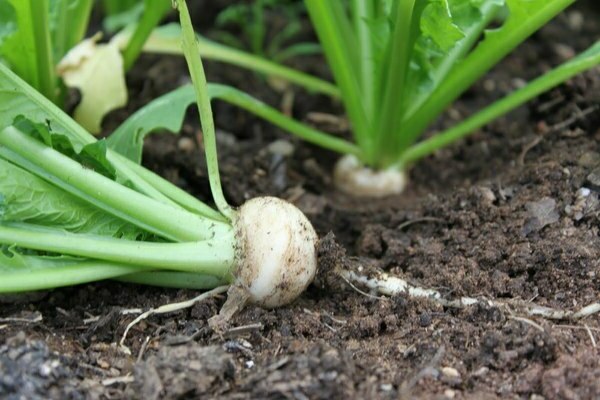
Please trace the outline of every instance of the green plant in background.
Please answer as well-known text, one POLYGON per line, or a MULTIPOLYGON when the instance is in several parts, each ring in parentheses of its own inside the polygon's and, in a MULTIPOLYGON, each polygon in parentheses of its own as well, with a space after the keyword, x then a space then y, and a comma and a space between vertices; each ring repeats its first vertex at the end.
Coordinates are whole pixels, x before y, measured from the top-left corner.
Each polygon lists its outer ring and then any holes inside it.
POLYGON ((100 36, 82 41, 88 29, 88 24, 93 5, 93 0, 0 0, 0 59, 22 78, 54 103, 60 105, 64 103, 66 86, 79 88, 83 98, 74 115, 89 131, 96 132, 100 131, 100 120, 109 111, 125 104, 127 100, 127 94, 124 77, 139 55, 145 40, 170 8, 169 0, 150 0, 131 2, 104 1, 108 16, 123 12, 136 3, 138 12, 129 15, 136 18, 136 25, 127 44, 123 46, 122 54, 115 44, 96 44, 100 36))
MULTIPOLYGON (((360 161, 366 165, 378 169, 390 168, 402 171, 410 164, 474 130, 578 72, 598 64, 600 59, 598 43, 583 55, 510 95, 450 129, 419 143, 415 144, 429 125, 458 97, 520 43, 575 0, 434 0, 426 1, 404 0, 395 1, 375 0, 369 1, 357 0, 349 2, 349 10, 345 10, 341 2, 306 0, 306 5, 341 93, 349 119, 352 123, 354 139, 361 149, 360 161), (485 30, 495 21, 500 25, 490 30, 485 30)), ((360 185, 353 177, 355 164, 351 163, 348 171, 337 171, 342 177, 360 185)))
MULTIPOLYGON (((260 116, 316 144, 349 156, 341 159, 334 172, 336 183, 344 190, 357 195, 375 196, 399 193, 406 184, 405 172, 412 164, 441 148, 471 133, 496 118, 575 75, 600 63, 600 42, 594 44, 585 52, 452 127, 419 142, 426 130, 451 103, 524 40, 571 4, 574 0, 361 0, 335 1, 305 0, 305 4, 337 86, 333 88, 322 81, 294 75, 293 70, 282 68, 278 69, 265 60, 261 65, 247 55, 200 38, 204 53, 214 52, 217 57, 207 57, 255 70, 272 70, 273 74, 316 91, 320 91, 341 99, 352 127, 353 143, 336 138, 271 112, 260 116)), ((167 53, 178 53, 171 32, 158 30, 154 32, 147 43, 146 50, 167 53)), ((237 93, 223 100, 234 103, 249 102, 248 96, 237 93)), ((264 110, 263 104, 255 109, 264 110)))
MULTIPOLYGON (((204 59, 226 63, 237 66, 269 76, 276 77, 301 86, 312 92, 322 93, 334 97, 340 97, 339 89, 332 83, 303 72, 236 48, 231 47, 214 41, 197 34, 201 55, 204 59)), ((149 53, 157 54, 184 55, 178 41, 182 30, 178 23, 168 23, 155 29, 144 44, 143 51, 149 53)), ((123 29, 115 38, 121 48, 125 47, 131 36, 131 32, 123 29)))
POLYGON ((233 34, 223 29, 216 31, 215 38, 221 43, 239 49, 248 49, 251 53, 276 62, 282 63, 290 58, 301 55, 315 54, 321 51, 320 46, 316 43, 305 43, 307 42, 288 44, 300 33, 302 28, 300 18, 305 12, 303 3, 291 0, 257 0, 250 3, 239 3, 233 4, 219 13, 215 22, 216 27, 227 28, 234 27, 239 29, 241 34, 233 34), (268 24, 267 13, 275 13, 281 16, 285 23, 279 30, 270 35, 268 24))
POLYGON ((68 51, 83 38, 86 32, 93 1, 89 0, 59 0, 55 1, 43 0, 0 0, 0 59, 6 63, 22 78, 52 101, 58 104, 62 99, 62 90, 56 71, 56 65, 68 51))
MULTIPOLYGON (((206 81, 185 1, 177 0, 183 31, 183 47, 193 84, 190 88, 197 103, 202 125, 210 185, 217 211, 119 153, 121 141, 97 140, 56 106, 0 63, 0 94, 4 102, 0 112, 0 294, 58 287, 110 278, 132 282, 163 286, 205 289, 216 288, 215 293, 227 290, 227 285, 233 284, 227 307, 241 307, 247 300, 270 308, 290 302, 304 290, 314 276, 316 268, 316 233, 304 215, 292 205, 276 198, 259 198, 248 201, 238 211, 229 206, 222 193, 219 177, 214 126, 206 81)), ((130 138, 163 125, 182 127, 183 112, 139 119, 141 111, 123 126, 130 138)))

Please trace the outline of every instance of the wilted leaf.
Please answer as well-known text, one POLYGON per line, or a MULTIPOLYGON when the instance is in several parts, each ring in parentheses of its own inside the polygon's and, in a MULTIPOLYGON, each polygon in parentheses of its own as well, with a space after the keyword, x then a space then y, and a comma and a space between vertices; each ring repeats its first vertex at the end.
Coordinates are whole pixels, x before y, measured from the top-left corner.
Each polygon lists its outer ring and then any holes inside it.
POLYGON ((58 72, 67 86, 80 89, 81 95, 81 101, 75 110, 74 115, 75 119, 90 132, 95 133, 100 132, 102 119, 108 112, 123 106, 127 103, 127 93, 122 56, 117 43, 112 41, 107 44, 96 44, 101 37, 97 35, 83 41, 69 52, 58 65, 58 72))

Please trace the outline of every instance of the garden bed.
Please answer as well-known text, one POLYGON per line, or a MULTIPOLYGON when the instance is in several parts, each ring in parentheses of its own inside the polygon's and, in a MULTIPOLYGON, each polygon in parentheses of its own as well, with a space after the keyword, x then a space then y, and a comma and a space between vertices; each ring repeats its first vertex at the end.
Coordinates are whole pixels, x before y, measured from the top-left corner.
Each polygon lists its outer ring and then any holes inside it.
MULTIPOLYGON (((360 292, 343 282, 318 281, 293 305, 272 311, 249 306, 233 319, 230 330, 219 336, 205 323, 222 306, 223 298, 211 299, 185 311, 150 318, 131 329, 126 342, 134 355, 127 355, 116 346, 132 316, 121 313, 124 309, 153 307, 194 297, 194 291, 162 289, 106 282, 69 288, 4 302, 0 312, 0 397, 48 398, 294 398, 513 398, 600 399, 600 317, 596 315, 576 323, 533 318, 507 309, 479 306, 458 310, 407 297, 381 298, 360 292)), ((219 103, 215 108, 223 184, 226 196, 233 205, 258 195, 275 195, 291 201, 306 213, 322 238, 320 257, 321 274, 338 264, 380 267, 423 287, 437 289, 449 297, 474 296, 502 301, 518 299, 554 308, 576 310, 600 297, 600 68, 595 68, 486 127, 466 140, 421 162, 411 172, 411 183, 404 195, 375 201, 350 198, 334 190, 329 177, 336 155, 301 142, 231 107, 219 103), (289 158, 274 156, 268 145, 281 138, 290 142, 295 150, 289 158)), ((519 78, 529 79, 582 50, 600 35, 600 9, 594 1, 581 2, 536 34, 458 101, 438 124, 445 127, 520 85, 519 78)), ((191 112, 181 136, 151 136, 144 151, 144 164, 204 200, 210 199, 204 160, 194 141, 200 130, 191 112)), ((144 56, 128 77, 131 101, 127 110, 113 113, 107 124, 108 132, 133 110, 182 83, 187 73, 183 58, 144 56)), ((208 79, 232 83, 277 106, 281 97, 256 75, 220 65, 208 64, 208 79)), ((304 119, 313 111, 339 116, 341 108, 324 97, 298 91, 294 93, 293 114, 304 119)), ((335 117, 329 127, 347 135, 344 121, 335 117)), ((324 73, 314 59, 303 62, 314 73, 324 73)))

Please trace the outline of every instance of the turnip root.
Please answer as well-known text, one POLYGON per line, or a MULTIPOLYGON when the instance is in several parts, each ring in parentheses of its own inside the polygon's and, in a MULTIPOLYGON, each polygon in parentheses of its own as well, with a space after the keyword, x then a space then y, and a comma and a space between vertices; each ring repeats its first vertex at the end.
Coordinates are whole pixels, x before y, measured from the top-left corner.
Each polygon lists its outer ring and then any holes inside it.
POLYGON ((235 271, 236 280, 235 284, 247 289, 250 302, 267 308, 271 308, 288 304, 301 294, 314 278, 317 266, 316 248, 318 237, 313 227, 303 213, 290 203, 274 197, 260 197, 248 201, 239 210, 235 225, 238 242, 238 265, 235 271))
POLYGON ((351 195, 359 197, 369 197, 378 198, 402 193, 407 184, 407 180, 405 172, 397 169, 374 170, 365 166, 354 156, 350 155, 346 155, 338 160, 335 166, 334 173, 334 184, 341 190, 351 195))

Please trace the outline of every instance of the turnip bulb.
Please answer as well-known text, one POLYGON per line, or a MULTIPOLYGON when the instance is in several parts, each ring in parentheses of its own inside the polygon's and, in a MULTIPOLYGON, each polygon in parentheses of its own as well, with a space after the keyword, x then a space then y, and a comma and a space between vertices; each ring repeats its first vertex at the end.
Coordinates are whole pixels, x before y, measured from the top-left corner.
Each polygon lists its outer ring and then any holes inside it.
POLYGON ((339 189, 348 194, 358 197, 365 197, 378 198, 395 195, 402 193, 407 183, 406 173, 401 170, 393 168, 381 170, 375 170, 365 166, 354 156, 350 155, 346 155, 338 160, 334 169, 334 183, 339 189))
POLYGON ((238 239, 238 265, 234 273, 236 280, 235 284, 247 290, 248 302, 267 308, 277 307, 290 303, 300 295, 313 280, 317 269, 317 259, 316 248, 318 237, 310 222, 300 210, 286 201, 272 197, 259 197, 248 201, 239 209, 235 223, 236 235, 238 239))

